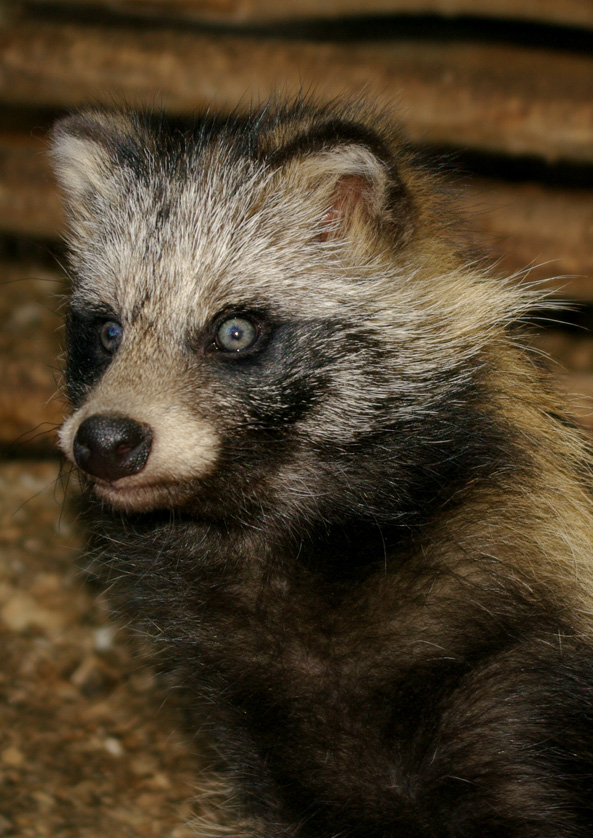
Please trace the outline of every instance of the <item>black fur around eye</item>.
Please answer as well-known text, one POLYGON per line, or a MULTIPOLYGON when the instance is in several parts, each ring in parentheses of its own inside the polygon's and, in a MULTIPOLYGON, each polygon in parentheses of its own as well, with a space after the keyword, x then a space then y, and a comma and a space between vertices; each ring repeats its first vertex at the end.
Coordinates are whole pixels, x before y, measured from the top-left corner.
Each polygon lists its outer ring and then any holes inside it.
POLYGON ((69 397, 76 407, 108 367, 117 351, 123 337, 123 328, 113 312, 105 306, 96 308, 80 306, 73 306, 70 311, 67 320, 67 340, 68 346, 66 378, 69 397))
POLYGON ((261 328, 258 322, 246 315, 238 314, 224 317, 217 323, 215 328, 214 343, 219 350, 234 355, 247 352, 255 347, 261 335, 261 328))
POLYGON ((100 334, 100 338, 102 346, 108 353, 113 354, 119 349, 123 335, 123 329, 120 323, 116 321, 105 321, 101 327, 100 334))

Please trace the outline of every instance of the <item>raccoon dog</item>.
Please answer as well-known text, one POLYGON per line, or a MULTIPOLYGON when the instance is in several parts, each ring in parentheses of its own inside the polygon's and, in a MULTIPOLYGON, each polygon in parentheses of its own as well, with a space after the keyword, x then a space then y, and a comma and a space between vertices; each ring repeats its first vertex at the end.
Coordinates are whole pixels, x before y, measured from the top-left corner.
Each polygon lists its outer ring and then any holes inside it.
POLYGON ((516 324, 533 301, 526 293, 468 266, 450 243, 446 209, 389 124, 352 106, 322 108, 301 104, 269 106, 245 121, 206 119, 188 130, 148 116, 90 111, 64 119, 54 130, 54 156, 69 211, 73 289, 68 319, 67 388, 73 411, 61 429, 60 447, 84 474, 100 571, 131 612, 168 647, 190 689, 209 705, 209 723, 254 836, 306 838, 534 838, 593 835, 593 528, 589 454, 533 360, 518 345, 516 324))

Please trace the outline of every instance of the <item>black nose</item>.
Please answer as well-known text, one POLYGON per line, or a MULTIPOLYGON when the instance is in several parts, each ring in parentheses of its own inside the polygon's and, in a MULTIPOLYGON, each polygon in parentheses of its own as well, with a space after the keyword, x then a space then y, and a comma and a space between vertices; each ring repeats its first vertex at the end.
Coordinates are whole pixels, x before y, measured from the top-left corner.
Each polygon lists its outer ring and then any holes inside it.
POLYGON ((120 478, 138 473, 144 468, 151 449, 152 433, 148 425, 141 424, 129 418, 108 414, 95 414, 82 422, 76 434, 73 445, 74 457, 78 466, 92 476, 112 482, 120 478))

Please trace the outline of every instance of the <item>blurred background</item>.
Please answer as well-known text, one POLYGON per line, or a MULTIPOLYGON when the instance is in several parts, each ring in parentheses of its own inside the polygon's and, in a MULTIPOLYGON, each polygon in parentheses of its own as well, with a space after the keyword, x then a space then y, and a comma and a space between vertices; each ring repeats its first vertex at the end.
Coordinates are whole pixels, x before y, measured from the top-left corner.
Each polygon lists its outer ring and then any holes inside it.
POLYGON ((444 174, 454 207, 466 220, 458 236, 517 282, 541 281, 569 306, 539 325, 534 344, 551 356, 551 366, 587 431, 593 431, 593 206, 593 0, 195 0, 81 0, 77 2, 0 0, 0 623, 5 658, 0 671, 0 836, 187 836, 187 819, 200 814, 202 804, 187 802, 205 781, 195 779, 196 763, 204 762, 201 744, 183 731, 183 698, 171 698, 166 674, 134 657, 133 642, 107 621, 101 595, 83 584, 75 569, 80 541, 72 515, 64 514, 55 432, 65 406, 57 395, 62 337, 61 311, 66 285, 63 272, 63 215, 47 157, 47 131, 57 117, 86 104, 143 106, 190 118, 205 108, 240 113, 272 94, 312 93, 322 102, 340 95, 366 95, 390 109, 422 156, 444 174))

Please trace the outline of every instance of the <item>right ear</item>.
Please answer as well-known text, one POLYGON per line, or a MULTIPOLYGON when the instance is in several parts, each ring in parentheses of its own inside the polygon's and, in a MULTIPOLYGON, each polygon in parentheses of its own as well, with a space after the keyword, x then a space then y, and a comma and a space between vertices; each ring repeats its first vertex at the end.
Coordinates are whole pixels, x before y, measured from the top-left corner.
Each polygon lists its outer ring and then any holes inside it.
POLYGON ((107 203, 115 202, 121 192, 121 181, 117 174, 121 168, 122 146, 133 141, 134 129, 131 119, 122 114, 114 114, 97 111, 89 111, 65 118, 56 124, 52 133, 52 153, 56 177, 64 192, 72 233, 84 236, 88 234, 90 224, 101 216, 101 209, 107 203))

